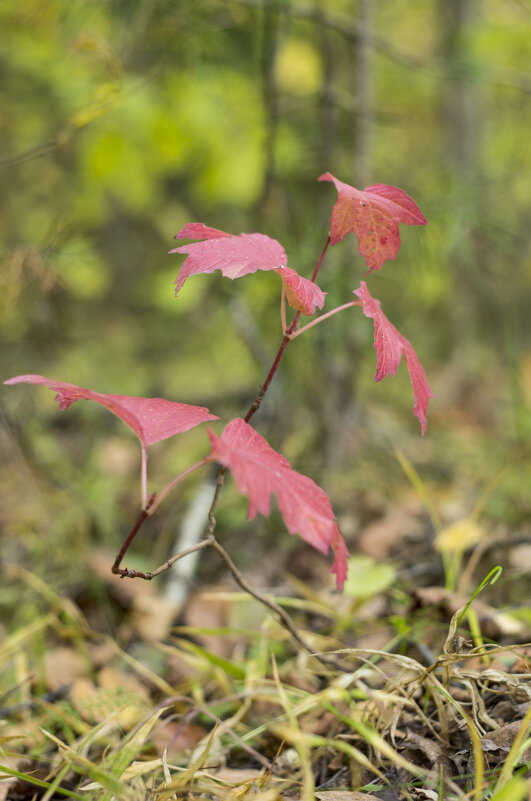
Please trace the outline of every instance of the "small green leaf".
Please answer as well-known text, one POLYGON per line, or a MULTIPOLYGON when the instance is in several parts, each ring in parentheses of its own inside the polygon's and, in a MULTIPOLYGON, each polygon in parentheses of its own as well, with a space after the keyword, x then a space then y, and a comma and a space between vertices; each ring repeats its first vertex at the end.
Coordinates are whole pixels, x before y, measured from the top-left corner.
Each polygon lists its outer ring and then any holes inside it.
POLYGON ((385 590, 392 584, 395 579, 395 571, 393 565, 387 562, 378 562, 366 555, 360 555, 348 559, 348 577, 345 584, 344 591, 347 595, 358 598, 368 598, 377 594, 385 590))

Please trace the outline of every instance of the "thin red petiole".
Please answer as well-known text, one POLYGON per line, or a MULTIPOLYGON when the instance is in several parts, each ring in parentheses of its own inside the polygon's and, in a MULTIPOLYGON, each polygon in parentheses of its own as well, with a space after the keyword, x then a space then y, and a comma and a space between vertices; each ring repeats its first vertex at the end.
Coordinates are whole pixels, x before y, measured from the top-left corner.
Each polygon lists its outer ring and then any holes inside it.
POLYGON ((167 484, 161 492, 159 493, 147 512, 151 516, 164 499, 182 480, 198 469, 212 460, 209 455, 184 471, 167 484))
POLYGON ((286 314, 286 294, 284 284, 282 285, 281 300, 281 314, 282 332, 285 336, 287 327, 286 314))
MULTIPOLYGON (((245 422, 249 422, 250 420, 258 410, 276 372, 285 350, 290 341, 301 314, 298 310, 292 322, 286 330, 285 328, 283 339, 267 376, 257 396, 249 408, 244 418, 245 422)), ((325 255, 330 243, 330 236, 328 236, 317 263, 310 281, 314 282, 321 266, 325 255)))
POLYGON ((141 491, 142 509, 145 509, 147 505, 147 451, 146 447, 142 446, 141 465, 141 491))
POLYGON ((355 306, 362 306, 362 302, 358 300, 359 301, 353 301, 342 305, 320 316, 301 328, 289 335, 290 340, 294 339, 304 332, 320 323, 326 319, 345 309, 355 306))

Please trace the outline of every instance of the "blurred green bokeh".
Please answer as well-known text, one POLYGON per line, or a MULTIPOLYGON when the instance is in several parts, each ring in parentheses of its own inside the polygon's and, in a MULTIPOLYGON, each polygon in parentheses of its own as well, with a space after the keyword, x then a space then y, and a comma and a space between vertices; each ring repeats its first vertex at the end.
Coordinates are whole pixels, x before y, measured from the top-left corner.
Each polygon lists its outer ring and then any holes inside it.
MULTIPOLYGON (((175 300, 172 283, 183 259, 169 254, 175 233, 188 221, 199 221, 234 233, 260 231, 281 240, 292 266, 309 277, 326 238, 335 192, 316 178, 328 169, 344 181, 395 184, 413 196, 430 222, 426 228, 401 227, 403 245, 398 258, 368 279, 388 316, 416 348, 437 397, 430 407, 428 435, 420 440, 406 370, 374 387, 372 325, 356 309, 338 316, 292 344, 256 424, 274 446, 328 489, 338 513, 357 531, 356 497, 369 491, 385 503, 403 478, 390 446, 399 443, 440 495, 463 507, 502 466, 509 465, 486 506, 494 524, 518 528, 529 514, 531 230, 531 78, 531 5, 520 0, 461 1, 377 0, 368 17, 362 0, 333 0, 311 3, 283 0, 8 0, 0 5, 3 127, 0 134, 2 262, 0 284, 2 378, 31 372, 109 392, 159 396, 208 406, 225 420, 246 411, 280 342, 279 282, 275 274, 257 274, 233 283, 215 275, 193 277, 175 300)), ((4 536, 29 543, 55 528, 54 563, 69 564, 71 538, 111 538, 114 547, 138 500, 134 439, 103 411, 79 404, 62 417, 44 388, 16 387, 3 390, 2 490, 4 536)), ((352 236, 328 253, 319 283, 328 293, 326 309, 348 301, 366 272, 352 236)), ((207 451, 206 433, 199 430, 153 449, 152 481, 164 481, 207 451)), ((183 509, 194 485, 174 502, 183 509)))

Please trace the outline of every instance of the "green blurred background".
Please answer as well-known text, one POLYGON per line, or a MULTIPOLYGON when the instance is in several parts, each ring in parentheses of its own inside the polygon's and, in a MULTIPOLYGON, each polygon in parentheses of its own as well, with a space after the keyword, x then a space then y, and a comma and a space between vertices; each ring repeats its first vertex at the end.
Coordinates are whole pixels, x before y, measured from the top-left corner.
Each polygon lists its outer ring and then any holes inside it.
MULTIPOLYGON (((372 323, 353 308, 291 344, 256 424, 272 445, 326 488, 351 546, 364 525, 407 496, 408 483, 392 451, 398 445, 414 465, 446 522, 468 513, 488 482, 503 470, 483 509, 487 531, 522 537, 529 526, 531 358, 529 334, 531 289, 531 3, 526 0, 223 0, 7 0, 0 4, 2 126, 0 136, 2 265, 0 279, 2 378, 30 371, 104 392, 157 396, 208 406, 225 421, 244 412, 266 373, 281 339, 278 276, 261 273, 232 282, 215 275, 193 277, 175 300, 172 285, 183 259, 169 254, 175 233, 188 221, 199 221, 234 233, 260 231, 281 241, 292 267, 309 277, 326 237, 335 190, 316 180, 326 169, 350 184, 389 183, 409 192, 429 220, 426 228, 401 227, 402 250, 368 281, 390 319, 416 348, 437 397, 430 405, 427 435, 421 439, 406 368, 376 386, 372 323)), ((59 585, 87 582, 87 555, 100 543, 114 552, 138 510, 139 447, 123 425, 94 404, 78 404, 62 415, 48 390, 21 386, 2 390, 0 502, 3 558, 30 568, 59 585)), ((252 567, 259 541, 272 542, 286 558, 297 542, 285 536, 278 519, 248 524, 244 504, 230 488, 218 517, 241 562, 252 567), (255 530, 257 546, 241 535, 255 530)), ((352 235, 328 253, 319 283, 328 293, 326 309, 350 300, 365 272, 352 235)), ((202 428, 151 448, 150 486, 159 487, 208 450, 202 428)), ((166 503, 143 546, 148 568, 165 557, 180 518, 201 480, 198 476, 166 503)))

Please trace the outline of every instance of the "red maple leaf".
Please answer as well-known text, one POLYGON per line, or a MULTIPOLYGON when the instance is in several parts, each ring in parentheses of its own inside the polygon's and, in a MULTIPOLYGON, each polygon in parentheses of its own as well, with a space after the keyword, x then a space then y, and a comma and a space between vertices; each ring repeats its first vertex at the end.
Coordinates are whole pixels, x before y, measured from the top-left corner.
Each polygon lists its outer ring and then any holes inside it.
POLYGON ((288 302, 290 306, 305 315, 313 315, 317 308, 322 309, 324 305, 326 293, 321 290, 315 283, 301 276, 293 269, 285 267, 275 269, 282 279, 288 302))
POLYGON ((424 435, 427 424, 426 414, 429 401, 434 396, 427 381, 425 373, 415 351, 408 340, 398 331, 381 310, 381 303, 370 295, 365 282, 361 281, 361 287, 353 292, 362 301, 364 315, 374 320, 374 347, 377 352, 377 368, 375 378, 376 383, 388 375, 395 376, 403 354, 409 372, 414 394, 414 413, 419 420, 424 435))
POLYGON ((175 295, 179 292, 187 278, 198 273, 210 273, 219 269, 225 277, 233 279, 261 270, 270 270, 286 265, 287 257, 283 248, 277 241, 261 233, 231 235, 200 223, 193 223, 185 226, 174 238, 183 238, 204 239, 204 241, 187 245, 171 250, 170 253, 188 254, 181 268, 176 283, 175 295))
POLYGON ((312 479, 293 470, 287 460, 270 446, 265 439, 240 417, 230 421, 219 438, 212 430, 208 429, 212 445, 211 457, 227 467, 233 472, 238 490, 249 498, 248 518, 252 518, 258 513, 269 515, 272 494, 276 493, 280 511, 290 534, 299 533, 304 539, 321 552, 327 553, 331 546, 336 554, 332 569, 336 576, 338 587, 341 591, 346 576, 348 551, 338 527, 328 496, 312 479))
POLYGON ((202 223, 188 223, 175 235, 174 239, 214 239, 231 237, 232 235, 215 228, 209 227, 202 223))
POLYGON ((159 398, 148 398, 100 393, 68 383, 54 381, 39 375, 28 374, 14 377, 3 382, 10 385, 21 383, 42 384, 56 392, 55 400, 59 403, 61 411, 67 408, 74 402, 83 399, 95 401, 111 411, 128 425, 139 438, 144 448, 177 434, 188 430, 205 421, 220 419, 215 415, 211 414, 207 408, 198 406, 175 402, 159 398))
POLYGON ((323 308, 325 295, 316 284, 300 276, 296 271, 286 267, 287 261, 286 253, 278 241, 260 233, 232 235, 200 223, 189 223, 174 238, 179 239, 203 239, 203 241, 173 249, 170 253, 187 254, 176 281, 175 295, 179 292, 187 278, 198 273, 211 273, 219 269, 225 277, 233 279, 261 270, 265 271, 274 270, 282 277, 288 301, 292 307, 307 315, 314 314, 316 307, 323 308))
POLYGON ((362 191, 340 181, 327 172, 318 179, 334 182, 339 197, 333 208, 330 234, 331 244, 335 245, 351 232, 357 237, 359 252, 366 262, 369 272, 380 269, 385 260, 395 260, 400 246, 399 223, 411 225, 424 225, 428 222, 414 201, 404 192, 396 187, 380 184, 368 186, 362 191))

